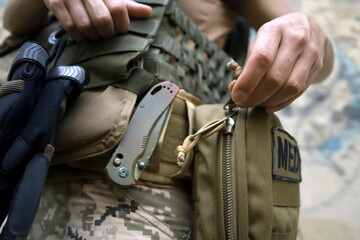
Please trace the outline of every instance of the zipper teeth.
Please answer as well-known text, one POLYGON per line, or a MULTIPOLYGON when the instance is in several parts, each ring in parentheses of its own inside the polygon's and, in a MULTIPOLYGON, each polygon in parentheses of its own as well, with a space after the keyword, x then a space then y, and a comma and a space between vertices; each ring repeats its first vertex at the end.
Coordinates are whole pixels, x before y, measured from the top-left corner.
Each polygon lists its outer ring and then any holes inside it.
POLYGON ((224 137, 223 160, 223 199, 224 213, 225 235, 227 240, 233 240, 234 238, 234 228, 233 209, 233 205, 232 182, 231 159, 231 134, 225 134, 224 137))

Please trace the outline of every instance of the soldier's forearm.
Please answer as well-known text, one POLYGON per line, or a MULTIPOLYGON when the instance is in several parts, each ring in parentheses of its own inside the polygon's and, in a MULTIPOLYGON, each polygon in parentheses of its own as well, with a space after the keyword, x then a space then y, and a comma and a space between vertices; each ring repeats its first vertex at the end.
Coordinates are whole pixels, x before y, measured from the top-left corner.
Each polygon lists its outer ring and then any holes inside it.
POLYGON ((44 22, 46 18, 48 11, 45 5, 42 0, 9 0, 9 1, 5 9, 4 16, 3 20, 4 28, 11 32, 18 33, 29 33, 35 30, 41 26, 44 22))
POLYGON ((257 30, 264 24, 267 22, 286 14, 291 13, 291 9, 289 5, 283 0, 275 0, 271 1, 265 0, 228 0, 232 2, 241 14, 243 16, 247 19, 248 23, 257 30))

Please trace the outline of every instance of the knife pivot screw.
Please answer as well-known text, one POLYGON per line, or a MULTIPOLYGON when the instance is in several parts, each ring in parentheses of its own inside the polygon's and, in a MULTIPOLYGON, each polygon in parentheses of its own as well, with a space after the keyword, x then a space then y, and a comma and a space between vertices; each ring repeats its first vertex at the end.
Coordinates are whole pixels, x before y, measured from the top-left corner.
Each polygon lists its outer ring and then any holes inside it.
POLYGON ((139 161, 138 164, 139 169, 142 170, 145 168, 145 162, 141 161, 139 161))
POLYGON ((115 157, 114 161, 113 159, 113 164, 115 167, 119 167, 121 165, 122 161, 123 157, 124 158, 122 154, 120 153, 118 153, 115 157))
POLYGON ((127 168, 126 167, 122 167, 119 169, 119 173, 120 177, 124 178, 128 176, 129 173, 127 168))
POLYGON ((121 164, 121 159, 117 157, 113 160, 113 164, 115 167, 119 167, 121 164))

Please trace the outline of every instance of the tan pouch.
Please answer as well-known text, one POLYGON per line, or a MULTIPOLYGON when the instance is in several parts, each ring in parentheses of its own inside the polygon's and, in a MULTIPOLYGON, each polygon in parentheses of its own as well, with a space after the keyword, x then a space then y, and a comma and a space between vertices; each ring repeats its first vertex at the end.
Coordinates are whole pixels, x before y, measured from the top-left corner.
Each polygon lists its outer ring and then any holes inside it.
MULTIPOLYGON (((193 199, 194 203, 193 222, 193 237, 198 240, 217 239, 256 239, 260 240, 269 239, 296 239, 300 204, 299 189, 299 184, 301 180, 300 157, 296 141, 289 134, 284 131, 278 118, 273 114, 267 114, 261 107, 251 109, 241 109, 237 114, 234 128, 231 133, 218 132, 198 142, 198 152, 195 156, 195 160, 193 184, 193 199)), ((197 129, 214 119, 220 119, 224 117, 223 105, 200 105, 195 112, 195 124, 197 129)))
MULTIPOLYGON (((94 89, 83 92, 70 108, 66 112, 59 124, 55 145, 56 153, 52 162, 53 165, 68 163, 72 162, 75 166, 79 166, 83 169, 98 170, 98 164, 92 164, 89 162, 77 162, 80 160, 96 158, 102 158, 98 156, 104 155, 107 157, 108 152, 118 145, 124 134, 137 98, 137 95, 127 90, 113 86, 109 86, 104 89, 94 89)), ((104 164, 102 165, 101 170, 102 172, 104 164)))
MULTIPOLYGON (((52 162, 53 165, 59 165, 64 163, 78 169, 86 170, 90 170, 94 172, 103 173, 104 167, 112 156, 116 147, 117 147, 126 131, 136 100, 136 95, 124 89, 109 86, 104 90, 90 90, 83 93, 71 108, 67 110, 60 123, 58 130, 56 145, 56 153, 52 162)), ((173 101, 170 114, 156 148, 147 167, 140 177, 140 180, 153 182, 161 184, 177 186, 184 186, 184 180, 191 181, 192 171, 192 165, 193 153, 189 153, 187 157, 186 165, 181 168, 177 165, 177 159, 174 150, 183 140, 188 135, 193 133, 194 127, 194 118, 195 108, 204 102, 183 90, 180 91, 173 101)))
POLYGON ((193 133, 194 129, 194 120, 195 108, 203 103, 201 100, 181 89, 173 102, 170 116, 168 121, 160 138, 149 165, 142 174, 140 180, 155 182, 157 183, 171 185, 183 185, 183 180, 187 180, 190 181, 192 177, 192 167, 193 151, 187 155, 186 164, 181 167, 178 166, 175 152, 175 148, 182 143, 183 139, 188 135, 193 133))

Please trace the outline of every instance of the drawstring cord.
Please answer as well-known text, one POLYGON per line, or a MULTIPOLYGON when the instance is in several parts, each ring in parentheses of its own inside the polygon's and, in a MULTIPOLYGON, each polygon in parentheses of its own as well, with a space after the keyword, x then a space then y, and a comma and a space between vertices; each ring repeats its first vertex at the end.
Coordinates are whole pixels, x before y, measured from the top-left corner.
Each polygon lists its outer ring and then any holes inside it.
POLYGON ((177 146, 175 152, 177 155, 177 163, 180 168, 183 165, 185 160, 185 156, 190 150, 194 148, 200 139, 208 137, 224 128, 226 122, 228 118, 228 117, 223 118, 225 119, 218 120, 214 120, 206 124, 197 132, 196 133, 185 138, 182 145, 177 146))
POLYGON ((233 77, 235 81, 240 75, 243 71, 243 69, 232 59, 227 63, 227 67, 231 69, 232 71, 233 69, 233 77))
MULTIPOLYGON (((237 79, 243 71, 243 70, 232 58, 227 64, 227 66, 228 68, 233 70, 233 78, 234 78, 233 82, 237 80, 237 79)), ((230 95, 229 98, 225 105, 223 105, 228 107, 228 109, 232 109, 236 107, 237 107, 233 100, 232 99, 230 95)))
MULTIPOLYGON (((227 111, 227 115, 225 118, 221 119, 214 120, 206 124, 202 127, 196 133, 185 138, 182 145, 177 146, 175 152, 177 156, 177 163, 180 168, 184 163, 186 154, 195 147, 199 140, 208 137, 221 130, 225 127, 228 120, 234 113, 228 110, 236 108, 236 104, 232 101, 231 96, 223 108, 227 111)), ((232 69, 233 71, 234 82, 238 78, 243 71, 242 69, 235 61, 231 59, 231 61, 227 64, 228 68, 232 69)))

